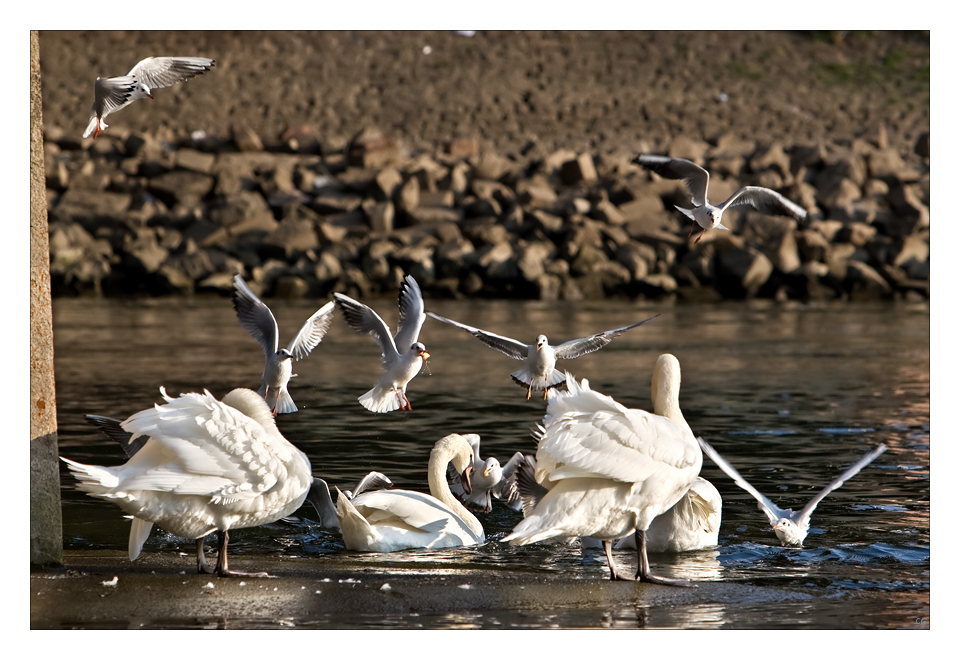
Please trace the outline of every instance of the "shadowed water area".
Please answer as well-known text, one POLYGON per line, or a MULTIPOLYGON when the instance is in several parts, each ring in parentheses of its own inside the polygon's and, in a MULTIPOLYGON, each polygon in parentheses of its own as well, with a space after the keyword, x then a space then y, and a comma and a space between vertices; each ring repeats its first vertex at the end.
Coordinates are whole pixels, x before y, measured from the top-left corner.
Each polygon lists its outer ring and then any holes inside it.
MULTIPOLYGON (((523 628, 534 627, 919 628, 916 619, 929 616, 929 307, 925 304, 786 307, 763 303, 674 306, 617 302, 554 303, 432 300, 427 292, 427 310, 530 343, 541 332, 554 344, 660 315, 655 321, 630 331, 596 353, 557 364, 628 407, 650 409, 650 375, 658 354, 676 354, 682 367, 681 407, 689 424, 778 506, 798 509, 848 466, 882 441, 890 450, 818 504, 804 548, 782 548, 757 504, 705 457, 701 474, 716 485, 724 499, 719 548, 676 555, 650 555, 654 571, 699 581, 697 590, 610 582, 602 551, 582 550, 578 543, 514 547, 498 542, 522 517, 498 501, 490 514, 478 514, 489 540, 480 547, 381 555, 345 551, 338 532, 319 527, 314 510, 302 507, 294 524, 237 530, 231 534, 231 565, 246 570, 270 570, 279 580, 227 580, 195 575, 193 543, 154 528, 136 563, 126 560, 128 524, 118 507, 79 492, 64 465, 61 471, 67 574, 33 577, 31 619, 35 627, 122 627, 523 628), (90 593, 90 606, 57 608, 57 598, 90 593), (119 595, 137 585, 138 614, 120 607, 119 595), (118 587, 101 585, 118 575, 118 587)), ((352 488, 370 469, 386 473, 398 487, 427 492, 426 465, 432 444, 449 432, 481 434, 481 454, 505 461, 516 451, 536 452, 530 432, 543 416, 546 404, 512 382, 508 374, 521 365, 457 329, 427 318, 420 338, 432 355, 427 368, 407 388, 413 412, 375 415, 355 401, 380 375, 378 346, 349 329, 338 310, 328 334, 310 356, 296 363, 290 392, 300 411, 278 418, 280 431, 310 457, 314 474, 341 488, 352 488)), ((120 449, 83 421, 84 412, 123 418, 159 402, 160 384, 172 395, 206 388, 219 398, 236 386, 258 387, 264 354, 241 327, 227 298, 131 301, 59 300, 53 302, 60 454, 81 462, 113 466, 125 460, 120 449)), ((277 316, 283 346, 323 301, 267 302, 277 316)), ((395 328, 396 297, 365 301, 395 328)), ((617 561, 635 568, 634 551, 620 551, 617 561)))

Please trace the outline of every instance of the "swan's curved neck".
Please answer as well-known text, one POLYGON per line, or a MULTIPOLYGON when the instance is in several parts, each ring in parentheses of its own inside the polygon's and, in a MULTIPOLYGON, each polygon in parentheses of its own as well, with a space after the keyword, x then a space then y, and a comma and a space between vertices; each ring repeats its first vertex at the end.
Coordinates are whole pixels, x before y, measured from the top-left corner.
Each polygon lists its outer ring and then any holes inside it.
POLYGON ((430 494, 451 508, 456 515, 467 525, 473 533, 479 537, 483 535, 483 528, 479 521, 452 493, 446 480, 446 467, 452 458, 452 452, 447 448, 435 448, 431 453, 428 465, 428 483, 430 494))
POLYGON ((689 428, 682 414, 679 404, 679 391, 680 387, 679 374, 664 370, 655 375, 652 385, 652 395, 654 410, 654 414, 665 417, 684 427, 689 428))

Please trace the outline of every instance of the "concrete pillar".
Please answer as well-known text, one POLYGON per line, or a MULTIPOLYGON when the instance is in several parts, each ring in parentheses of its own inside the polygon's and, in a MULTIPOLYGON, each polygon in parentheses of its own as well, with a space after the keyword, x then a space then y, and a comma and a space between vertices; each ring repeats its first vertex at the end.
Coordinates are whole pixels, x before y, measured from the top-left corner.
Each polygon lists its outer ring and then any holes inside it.
POLYGON ((30 482, 30 554, 32 567, 62 565, 62 516, 61 512, 54 370, 48 227, 46 201, 38 31, 30 31, 31 75, 30 81, 31 125, 30 201, 31 213, 31 309, 30 482))

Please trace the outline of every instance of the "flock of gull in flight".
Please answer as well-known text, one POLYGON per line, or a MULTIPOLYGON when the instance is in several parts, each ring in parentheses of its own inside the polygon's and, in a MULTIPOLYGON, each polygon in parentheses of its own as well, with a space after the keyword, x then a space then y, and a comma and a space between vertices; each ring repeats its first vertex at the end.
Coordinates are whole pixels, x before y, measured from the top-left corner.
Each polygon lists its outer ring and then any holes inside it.
MULTIPOLYGON (((718 542, 722 501, 717 489, 700 475, 704 453, 755 499, 783 545, 802 545, 816 505, 886 450, 882 444, 852 465, 797 512, 779 508, 749 484, 720 454, 691 431, 679 407, 680 364, 672 354, 658 356, 651 381, 652 412, 628 408, 555 367, 557 360, 569 360, 597 351, 624 333, 657 317, 553 346, 543 334, 531 345, 428 312, 418 283, 408 274, 400 285, 398 326, 395 334, 373 309, 339 292, 307 320, 286 347, 280 346, 278 325, 272 313, 238 274, 234 279, 233 303, 239 322, 264 349, 265 361, 259 392, 238 387, 219 400, 207 391, 171 397, 160 387, 164 402, 121 421, 92 414, 86 418, 122 447, 128 462, 114 467, 86 465, 61 457, 86 493, 112 501, 132 519, 127 554, 136 560, 154 524, 177 536, 195 540, 198 572, 227 576, 270 576, 230 570, 227 558, 228 531, 270 523, 292 515, 307 502, 316 509, 321 526, 339 529, 346 549, 377 552, 478 545, 487 541, 483 527, 470 508, 490 512, 495 497, 524 516, 501 541, 515 545, 580 538, 585 547, 603 547, 611 578, 692 587, 691 581, 654 575, 650 569, 647 552, 683 552, 714 547, 718 542), (372 336, 380 348, 383 374, 358 401, 374 414, 413 410, 405 391, 430 355, 419 337, 426 315, 470 333, 487 346, 525 364, 510 377, 525 389, 527 400, 536 391, 548 404, 534 435, 538 442, 535 457, 517 451, 503 466, 495 457, 480 458, 479 435, 451 433, 438 441, 430 452, 427 477, 429 494, 395 488, 386 474, 370 472, 350 491, 335 486, 336 505, 325 481, 313 476, 309 458, 279 433, 274 416, 298 411, 288 389, 293 361, 303 359, 318 346, 331 324, 336 306, 354 331, 372 336), (636 548, 638 570, 632 575, 617 566, 612 549, 636 548), (212 532, 218 535, 218 560, 212 568, 204 556, 204 538, 212 532)), ((722 213, 738 204, 804 221, 805 211, 773 190, 746 185, 717 207, 707 202, 708 172, 688 160, 641 154, 634 162, 664 177, 682 180, 691 193, 694 209, 679 208, 697 227, 723 229, 722 213)), ((95 99, 85 137, 96 137, 107 128, 104 118, 140 98, 152 98, 152 91, 207 71, 215 61, 196 57, 161 57, 142 60, 125 76, 95 81, 95 99)))

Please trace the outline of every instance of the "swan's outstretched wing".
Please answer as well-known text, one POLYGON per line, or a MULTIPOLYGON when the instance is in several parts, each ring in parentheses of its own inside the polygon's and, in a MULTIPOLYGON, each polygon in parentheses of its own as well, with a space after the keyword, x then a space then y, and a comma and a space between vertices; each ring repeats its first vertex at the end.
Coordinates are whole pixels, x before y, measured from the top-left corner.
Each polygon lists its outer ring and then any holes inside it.
POLYGON ((736 484, 753 496, 758 501, 771 524, 775 524, 783 517, 790 517, 792 510, 785 510, 778 507, 753 487, 740 475, 738 471, 713 449, 701 436, 697 438, 703 452, 712 459, 718 467, 734 480, 736 484))
POLYGON ((334 302, 330 301, 313 314, 304 324, 294 339, 289 343, 287 350, 298 360, 308 355, 320 342, 329 328, 333 316, 334 302))
POLYGON ((135 78, 152 89, 167 87, 207 71, 216 64, 213 59, 198 57, 148 57, 136 64, 127 75, 135 78))
POLYGON ((399 354, 388 326, 371 308, 341 293, 334 293, 334 297, 350 327, 360 334, 371 334, 382 350, 382 361, 385 368, 392 366, 399 358, 399 354))
POLYGON ((118 443, 128 458, 130 458, 140 450, 149 438, 145 436, 141 436, 135 440, 131 441, 132 434, 124 430, 121 425, 121 420, 116 419, 104 416, 87 414, 84 419, 92 425, 96 427, 109 438, 118 443))
POLYGON ((691 193, 693 205, 704 206, 707 202, 707 191, 709 183, 709 173, 703 168, 689 160, 653 155, 638 155, 633 161, 665 178, 682 180, 691 193))
POLYGON ((239 273, 234 278, 234 293, 233 304, 240 323, 261 345, 268 359, 276 353, 279 347, 279 331, 275 318, 270 310, 249 288, 239 273))
POLYGON ((399 351, 404 353, 408 352, 413 344, 417 342, 421 328, 425 320, 424 303, 421 291, 413 276, 407 275, 401 283, 398 296, 399 308, 398 330, 394 340, 395 345, 399 351))
POLYGON ((723 210, 733 206, 749 206, 765 214, 789 216, 801 222, 806 219, 807 214, 804 209, 777 192, 767 188, 755 186, 745 186, 740 189, 718 207, 723 210))
POLYGON ((881 444, 850 467, 842 474, 821 491, 796 515, 798 517, 794 521, 799 527, 805 527, 804 523, 808 523, 813 511, 822 499, 831 492, 842 486, 845 481, 851 478, 859 472, 881 454, 887 450, 886 445, 881 444))
POLYGON ((529 346, 518 341, 510 338, 498 335, 464 324, 460 323, 431 312, 426 313, 436 319, 462 329, 472 334, 483 343, 512 358, 519 360, 525 360, 528 356, 529 346))
POLYGON ((595 351, 605 346, 625 332, 631 329, 649 322, 656 318, 659 314, 652 317, 631 325, 599 333, 588 337, 572 340, 559 345, 554 348, 556 359, 572 359, 595 351))

